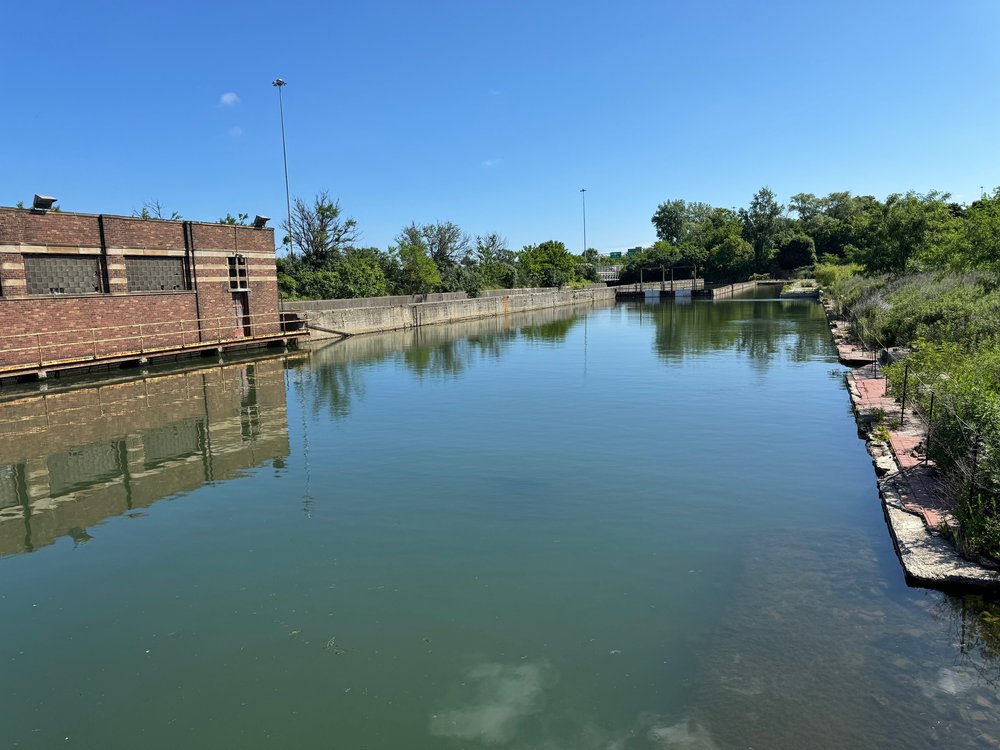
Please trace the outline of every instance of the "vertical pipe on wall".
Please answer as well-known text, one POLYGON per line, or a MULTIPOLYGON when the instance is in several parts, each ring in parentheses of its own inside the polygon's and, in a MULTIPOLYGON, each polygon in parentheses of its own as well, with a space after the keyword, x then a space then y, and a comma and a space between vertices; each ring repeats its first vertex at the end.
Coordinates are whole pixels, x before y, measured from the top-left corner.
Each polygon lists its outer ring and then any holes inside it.
POLYGON ((184 221, 184 232, 185 250, 188 257, 192 283, 195 294, 197 324, 198 338, 199 342, 204 342, 202 319, 200 301, 200 292, 197 275, 197 266, 195 255, 192 222, 184 221))
POLYGON ((103 286, 102 292, 106 293, 111 293, 110 282, 110 277, 108 265, 108 257, 104 218, 104 214, 98 214, 98 223, 100 242, 100 248, 101 252, 99 268, 99 281, 103 286))

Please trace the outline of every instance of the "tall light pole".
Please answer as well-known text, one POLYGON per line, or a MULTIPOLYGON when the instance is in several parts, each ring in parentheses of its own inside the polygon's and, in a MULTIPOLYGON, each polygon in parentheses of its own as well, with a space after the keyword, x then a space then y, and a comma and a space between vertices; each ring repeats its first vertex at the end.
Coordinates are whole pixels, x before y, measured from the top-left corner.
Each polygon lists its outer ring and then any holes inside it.
POLYGON ((286 196, 287 222, 286 228, 288 235, 289 252, 291 252, 291 216, 290 195, 287 162, 287 155, 285 139, 285 133, 283 113, 282 89, 287 83, 279 77, 272 82, 272 85, 278 89, 282 142, 286 196))
POLYGON ((586 231, 586 207, 585 198, 586 188, 581 188, 580 191, 582 197, 583 217, 583 253, 586 253, 587 248, 586 231))

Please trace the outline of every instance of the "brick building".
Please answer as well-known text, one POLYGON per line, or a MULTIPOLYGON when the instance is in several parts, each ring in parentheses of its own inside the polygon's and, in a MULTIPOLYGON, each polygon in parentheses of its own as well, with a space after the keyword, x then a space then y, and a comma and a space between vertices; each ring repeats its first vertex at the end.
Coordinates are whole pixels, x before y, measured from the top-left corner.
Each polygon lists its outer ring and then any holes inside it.
POLYGON ((39 373, 104 361, 117 361, 194 350, 282 340, 288 335, 279 312, 273 230, 262 226, 241 226, 0 207, 0 377, 32 371, 39 373))

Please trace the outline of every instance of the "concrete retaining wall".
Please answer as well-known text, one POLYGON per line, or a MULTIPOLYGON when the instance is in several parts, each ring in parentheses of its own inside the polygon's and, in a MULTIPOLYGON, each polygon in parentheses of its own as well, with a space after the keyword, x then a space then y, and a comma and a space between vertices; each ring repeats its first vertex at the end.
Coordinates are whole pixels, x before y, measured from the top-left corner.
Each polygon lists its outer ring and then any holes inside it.
POLYGON ((607 286, 581 289, 530 291, 518 290, 514 293, 482 297, 377 307, 359 306, 348 308, 335 307, 326 309, 308 308, 310 330, 313 338, 349 335, 410 328, 472 319, 505 315, 532 310, 579 304, 612 303, 615 298, 614 289, 607 286))
POLYGON ((710 298, 716 299, 729 297, 746 291, 755 290, 757 285, 757 281, 750 281, 746 282, 733 284, 708 290, 710 298))
POLYGON ((320 300, 286 301, 282 302, 282 309, 288 311, 304 312, 354 308, 394 306, 432 302, 466 299, 468 295, 463 291, 446 293, 434 293, 423 295, 403 295, 361 298, 351 298, 320 300))

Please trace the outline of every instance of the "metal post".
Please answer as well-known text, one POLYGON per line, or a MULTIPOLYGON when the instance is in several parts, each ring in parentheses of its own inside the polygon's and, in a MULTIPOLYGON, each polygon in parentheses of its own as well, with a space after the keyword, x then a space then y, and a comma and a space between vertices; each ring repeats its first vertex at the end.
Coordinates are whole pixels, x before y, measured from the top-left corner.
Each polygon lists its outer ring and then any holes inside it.
POLYGON ((97 358, 96 333, 96 329, 92 327, 92 329, 93 356, 96 361, 97 358))
POLYGON ((909 367, 908 362, 904 366, 904 379, 903 390, 901 400, 901 411, 900 426, 902 427, 905 421, 905 417, 906 397, 908 385, 908 369, 909 367))
POLYGON ((40 368, 43 364, 43 359, 42 350, 40 342, 40 334, 36 333, 36 347, 38 351, 38 360, 40 368))
POLYGON ((929 460, 930 447, 933 424, 933 417, 935 402, 935 393, 932 389, 927 426, 927 433, 925 443, 925 456, 924 465, 926 466, 929 460))
POLYGON ((674 285, 674 269, 672 266, 671 271, 671 293, 674 293, 675 290, 674 285))
POLYGON ((581 188, 580 191, 582 197, 583 217, 583 253, 585 254, 587 250, 586 227, 586 211, 585 198, 586 188, 581 188))
POLYGON ((283 157, 286 192, 287 225, 289 251, 291 251, 291 216, 289 182, 287 164, 287 156, 283 115, 283 109, 282 88, 288 84, 279 77, 271 84, 278 89, 279 99, 279 107, 281 127, 283 157))
POLYGON ((139 331, 140 347, 140 353, 144 353, 144 341, 142 324, 138 324, 139 331))
POLYGON ((980 436, 978 432, 977 432, 974 437, 972 463, 972 469, 971 473, 969 495, 968 499, 970 504, 971 504, 976 481, 980 436))

